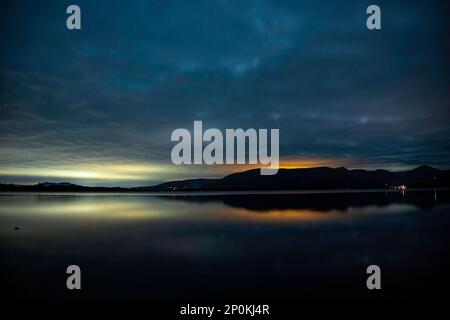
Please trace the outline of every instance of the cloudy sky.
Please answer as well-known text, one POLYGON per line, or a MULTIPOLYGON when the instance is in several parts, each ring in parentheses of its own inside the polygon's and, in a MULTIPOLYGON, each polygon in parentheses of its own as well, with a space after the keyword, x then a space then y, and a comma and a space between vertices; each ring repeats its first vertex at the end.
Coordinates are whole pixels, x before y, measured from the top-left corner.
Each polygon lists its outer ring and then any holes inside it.
POLYGON ((0 182, 31 183, 42 181, 68 181, 90 185, 147 185, 170 179, 222 176, 241 167, 175 166, 170 162, 170 133, 177 128, 192 129, 194 120, 202 120, 204 128, 280 128, 280 151, 283 165, 303 167, 322 165, 356 168, 383 168, 400 170, 423 164, 444 168, 450 168, 449 30, 447 1, 376 1, 382 12, 382 31, 369 31, 366 27, 366 9, 373 1, 238 1, 220 0, 190 1, 17 1, 3 3, 0 18, 0 182), (79 4, 82 14, 82 30, 69 32, 66 27, 66 7, 71 4, 79 4))

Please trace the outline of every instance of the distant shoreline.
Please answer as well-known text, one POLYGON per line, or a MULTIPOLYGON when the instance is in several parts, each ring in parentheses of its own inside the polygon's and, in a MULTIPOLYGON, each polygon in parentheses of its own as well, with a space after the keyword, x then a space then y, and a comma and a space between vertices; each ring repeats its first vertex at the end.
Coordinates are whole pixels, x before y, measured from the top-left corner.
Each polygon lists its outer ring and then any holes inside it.
POLYGON ((0 191, 16 192, 98 192, 119 193, 152 192, 160 194, 190 193, 195 192, 244 192, 248 193, 281 192, 285 194, 288 190, 292 192, 318 190, 322 192, 354 190, 400 190, 450 188, 450 170, 442 170, 423 165, 412 170, 400 172, 392 172, 385 170, 377 170, 371 171, 360 169, 334 168, 322 167, 299 169, 280 169, 277 175, 269 176, 260 175, 259 168, 236 173, 217 179, 191 179, 170 181, 151 186, 132 187, 128 188, 116 187, 92 187, 74 184, 69 182, 44 182, 33 185, 0 184, 0 191))
POLYGON ((144 195, 167 196, 194 196, 237 195, 274 195, 278 194, 282 195, 309 194, 332 194, 365 193, 379 193, 383 192, 396 193, 401 193, 435 191, 448 191, 450 188, 415 188, 406 190, 386 189, 335 189, 313 190, 260 190, 238 191, 136 191, 132 190, 114 191, 0 191, 0 195, 30 194, 43 195, 50 194, 54 195, 61 194, 83 194, 108 195, 112 194, 133 195, 144 195))

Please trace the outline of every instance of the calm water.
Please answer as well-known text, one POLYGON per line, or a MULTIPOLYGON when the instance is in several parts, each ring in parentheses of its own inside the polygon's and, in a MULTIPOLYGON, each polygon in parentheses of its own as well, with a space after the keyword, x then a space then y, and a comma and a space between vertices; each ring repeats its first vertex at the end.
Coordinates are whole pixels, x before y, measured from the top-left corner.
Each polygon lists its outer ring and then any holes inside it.
POLYGON ((382 268, 383 297, 391 298, 432 297, 442 294, 446 287, 450 238, 450 191, 405 192, 383 192, 308 194, 254 194, 175 196, 162 196, 143 194, 0 194, 0 246, 2 290, 14 298, 64 298, 71 299, 98 298, 166 300, 226 299, 243 300, 371 298, 365 286, 367 265, 376 264, 382 268), (68 291, 65 286, 67 265, 78 264, 82 270, 82 290, 78 292, 68 291))

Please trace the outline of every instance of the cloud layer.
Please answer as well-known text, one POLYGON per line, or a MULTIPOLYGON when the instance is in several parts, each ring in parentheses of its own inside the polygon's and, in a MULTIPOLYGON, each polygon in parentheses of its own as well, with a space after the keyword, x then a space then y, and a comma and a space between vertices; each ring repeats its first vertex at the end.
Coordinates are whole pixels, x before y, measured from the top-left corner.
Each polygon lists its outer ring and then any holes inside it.
MULTIPOLYGON (((0 181, 40 180, 44 177, 73 179, 69 176, 53 176, 50 170, 76 171, 81 166, 121 165, 147 168, 137 184, 193 176, 212 176, 224 173, 216 168, 173 168, 170 162, 170 132, 178 127, 192 128, 193 120, 202 120, 205 127, 230 128, 280 128, 280 153, 286 159, 334 159, 329 162, 356 167, 400 168, 422 164, 450 167, 449 63, 448 3, 435 1, 378 1, 382 11, 382 31, 368 31, 365 26, 367 2, 331 1, 217 1, 138 1, 128 4, 123 1, 76 1, 82 11, 82 31, 67 31, 65 25, 67 3, 59 1, 14 1, 4 6, 1 15, 0 39, 2 43, 0 79, 0 181)), ((110 183, 136 184, 122 169, 110 183)), ((83 182, 104 184, 101 179, 85 176, 83 182)))

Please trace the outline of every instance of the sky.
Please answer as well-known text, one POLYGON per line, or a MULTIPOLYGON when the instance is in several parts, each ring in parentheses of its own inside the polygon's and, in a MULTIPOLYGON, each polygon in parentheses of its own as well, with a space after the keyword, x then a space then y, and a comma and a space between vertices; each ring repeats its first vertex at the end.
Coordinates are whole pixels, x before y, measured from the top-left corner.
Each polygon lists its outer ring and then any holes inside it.
POLYGON ((447 1, 286 1, 254 0, 238 1, 216 0, 194 1, 18 1, 3 2, 0 19, 0 183, 33 183, 45 181, 68 181, 87 185, 124 186, 144 186, 168 180, 201 177, 218 177, 247 167, 194 165, 177 167, 171 163, 170 152, 175 143, 170 141, 170 133, 177 128, 193 129, 193 120, 202 120, 204 128, 280 128, 280 160, 283 167, 343 166, 355 168, 402 170, 425 164, 441 168, 450 168, 449 25, 447 1), (372 3, 381 7, 382 30, 369 31, 366 27, 366 9, 372 3), (81 30, 69 31, 66 27, 66 7, 76 3, 81 9, 81 30))

